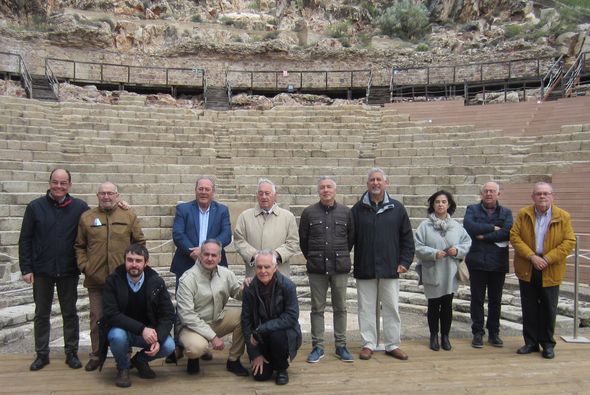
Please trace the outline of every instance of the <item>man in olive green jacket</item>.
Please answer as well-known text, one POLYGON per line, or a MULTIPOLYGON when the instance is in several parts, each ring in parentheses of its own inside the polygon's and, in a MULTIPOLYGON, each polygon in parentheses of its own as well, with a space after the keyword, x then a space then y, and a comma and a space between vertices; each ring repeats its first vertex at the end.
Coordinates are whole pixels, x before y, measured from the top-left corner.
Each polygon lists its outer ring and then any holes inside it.
POLYGON ((517 354, 527 354, 539 351, 539 344, 543 347, 543 357, 549 359, 554 358, 554 349, 555 345, 554 334, 559 292, 559 288, 566 270, 566 258, 575 245, 575 237, 569 213, 553 204, 553 190, 551 184, 539 182, 534 185, 532 195, 533 205, 520 209, 510 233, 510 240, 515 251, 514 262, 515 272, 519 280, 523 320, 523 336, 526 344, 517 350, 517 354))
POLYGON ((99 335, 97 322, 102 316, 102 289, 106 279, 118 266, 124 262, 124 252, 127 247, 135 242, 144 245, 146 240, 141 228, 137 215, 130 209, 125 210, 119 207, 119 197, 117 188, 111 181, 100 184, 97 195, 99 203, 98 207, 87 211, 80 217, 76 241, 74 246, 79 269, 85 276, 84 285, 88 290, 90 306, 90 326, 91 348, 90 358, 85 367, 86 371, 91 371, 99 368, 99 335))

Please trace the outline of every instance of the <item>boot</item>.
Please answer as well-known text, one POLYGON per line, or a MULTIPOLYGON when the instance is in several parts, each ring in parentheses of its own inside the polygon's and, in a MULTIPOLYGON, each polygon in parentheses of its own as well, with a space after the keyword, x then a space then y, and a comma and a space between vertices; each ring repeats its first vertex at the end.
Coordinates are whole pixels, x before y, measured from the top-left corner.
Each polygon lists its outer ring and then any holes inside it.
POLYGON ((430 349, 434 351, 439 351, 440 347, 439 344, 438 333, 434 334, 431 333, 430 338, 430 349))
POLYGON ((448 334, 446 335, 442 334, 444 335, 441 335, 441 345, 442 349, 447 351, 451 350, 452 347, 449 339, 449 335, 448 334))

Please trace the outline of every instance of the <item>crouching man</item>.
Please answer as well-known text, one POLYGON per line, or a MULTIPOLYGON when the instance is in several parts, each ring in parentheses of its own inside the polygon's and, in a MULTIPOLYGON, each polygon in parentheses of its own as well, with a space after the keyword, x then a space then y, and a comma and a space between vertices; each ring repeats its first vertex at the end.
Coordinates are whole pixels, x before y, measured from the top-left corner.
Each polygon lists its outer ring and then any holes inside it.
POLYGON ((149 252, 142 244, 132 244, 124 251, 125 263, 116 268, 114 272, 107 277, 103 291, 103 319, 101 325, 101 367, 105 360, 108 344, 116 361, 118 372, 115 383, 119 387, 131 387, 129 368, 137 368, 140 378, 153 379, 156 375, 147 363, 157 358, 164 357, 174 351, 175 344, 170 334, 174 318, 174 308, 164 281, 154 270, 147 266, 149 259, 149 252), (128 351, 130 347, 138 347, 143 349, 129 359, 128 351))
POLYGON ((277 271, 278 265, 275 253, 271 250, 262 250, 257 252, 254 258, 255 266, 255 277, 250 284, 244 291, 241 320, 248 353, 251 361, 252 375, 256 381, 268 381, 276 370, 275 382, 279 385, 286 385, 289 380, 287 370, 290 360, 294 359, 301 344, 302 339, 300 327, 298 322, 299 310, 295 284, 288 278, 277 271))

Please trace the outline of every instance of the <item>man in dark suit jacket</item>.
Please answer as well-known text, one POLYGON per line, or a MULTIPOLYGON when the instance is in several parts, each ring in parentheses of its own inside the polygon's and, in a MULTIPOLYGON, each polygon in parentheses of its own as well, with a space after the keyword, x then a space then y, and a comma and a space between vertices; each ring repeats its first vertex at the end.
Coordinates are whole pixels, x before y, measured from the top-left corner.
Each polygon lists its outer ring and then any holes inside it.
MULTIPOLYGON (((215 186, 213 179, 208 176, 202 176, 197 179, 195 190, 195 200, 177 205, 173 228, 173 239, 177 248, 172 261, 170 271, 176 274, 176 288, 180 278, 184 272, 192 267, 200 254, 200 246, 203 241, 209 239, 217 239, 225 248, 231 241, 231 227, 228 206, 213 201, 215 186)), ((228 267, 224 249, 222 251, 222 259, 220 265, 228 267)))

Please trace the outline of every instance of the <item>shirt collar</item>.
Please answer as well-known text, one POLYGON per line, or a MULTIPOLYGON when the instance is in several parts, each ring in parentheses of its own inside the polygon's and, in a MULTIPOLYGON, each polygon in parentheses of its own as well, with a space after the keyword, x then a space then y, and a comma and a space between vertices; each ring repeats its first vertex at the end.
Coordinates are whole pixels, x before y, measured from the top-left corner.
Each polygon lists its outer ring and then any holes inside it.
POLYGON ((136 292, 140 289, 144 281, 145 277, 145 273, 144 271, 141 275, 140 279, 136 282, 134 282, 130 275, 127 273, 126 272, 126 276, 128 283, 128 284, 133 291, 136 292))
POLYGON ((548 210, 544 213, 542 213, 535 208, 534 209, 535 217, 540 218, 544 218, 548 217, 551 218, 552 216, 552 206, 550 206, 548 210))
POLYGON ((276 203, 267 211, 263 209, 257 204, 255 210, 256 210, 255 215, 256 216, 267 213, 267 214, 271 214, 278 215, 278 213, 276 209, 278 207, 276 203))

